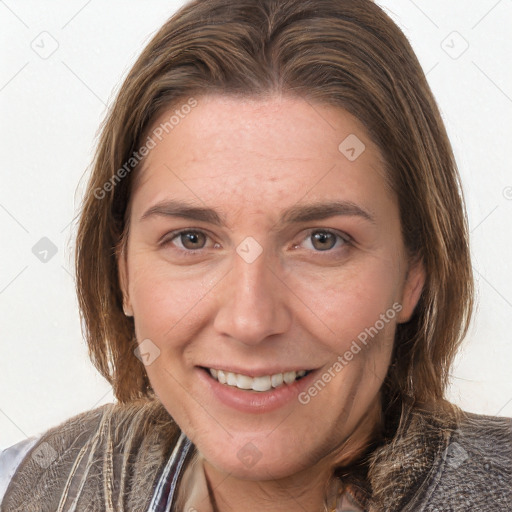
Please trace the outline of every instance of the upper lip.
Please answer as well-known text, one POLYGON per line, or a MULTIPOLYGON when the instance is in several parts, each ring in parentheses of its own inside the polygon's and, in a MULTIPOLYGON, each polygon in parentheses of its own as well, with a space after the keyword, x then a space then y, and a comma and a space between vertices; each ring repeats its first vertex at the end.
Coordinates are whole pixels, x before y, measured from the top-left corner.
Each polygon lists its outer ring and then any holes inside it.
POLYGON ((251 377, 271 376, 277 374, 293 371, 297 372, 302 370, 311 371, 315 369, 306 365, 302 366, 285 367, 281 366, 282 367, 273 366, 262 368, 244 369, 239 367, 229 366, 222 364, 211 364, 206 365, 202 365, 201 368, 221 370, 227 372, 238 374, 242 374, 251 377))

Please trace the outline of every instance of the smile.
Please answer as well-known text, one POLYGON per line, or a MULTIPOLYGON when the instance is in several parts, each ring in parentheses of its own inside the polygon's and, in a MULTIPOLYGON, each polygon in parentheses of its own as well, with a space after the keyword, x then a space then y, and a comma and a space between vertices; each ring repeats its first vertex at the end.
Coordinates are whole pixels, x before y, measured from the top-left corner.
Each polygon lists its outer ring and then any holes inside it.
POLYGON ((273 388, 277 388, 285 384, 291 384, 307 375, 312 370, 289 371, 266 376, 252 377, 242 374, 225 371, 212 368, 207 368, 209 374, 220 383, 243 390, 249 390, 261 392, 269 391, 273 388))

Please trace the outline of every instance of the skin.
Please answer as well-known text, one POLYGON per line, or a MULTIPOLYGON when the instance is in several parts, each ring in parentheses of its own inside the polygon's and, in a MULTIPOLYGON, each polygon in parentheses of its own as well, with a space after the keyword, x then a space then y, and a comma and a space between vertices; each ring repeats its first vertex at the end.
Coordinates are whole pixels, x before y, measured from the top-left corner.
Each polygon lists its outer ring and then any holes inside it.
MULTIPOLYGON (((390 363, 396 323, 408 321, 420 296, 424 280, 423 266, 410 262, 402 239, 397 201, 386 180, 383 159, 360 122, 342 109, 279 95, 253 99, 211 94, 197 98, 198 104, 148 154, 131 197, 128 240, 119 262, 126 312, 134 316, 137 340, 151 339, 161 353, 146 369, 151 383, 161 402, 204 457, 204 467, 220 511, 274 510, 277 502, 280 510, 322 510, 323 487, 335 464, 355 457, 376 431, 381 408, 380 389, 390 363), (402 308, 307 405, 295 400, 276 410, 259 414, 236 411, 213 398, 198 377, 198 366, 233 365, 243 368, 260 368, 270 364, 327 371, 356 337, 396 304, 402 308), (345 201, 358 206, 372 218, 345 213, 286 225, 279 217, 289 207, 328 201, 345 201), (171 199, 217 210, 225 225, 156 213, 145 215, 150 208, 171 199), (351 162, 337 148, 349 134, 355 134, 367 147, 357 159, 351 162), (237 246, 250 235, 261 247, 262 253, 250 264, 236 252, 237 246), (236 454, 249 442, 257 448, 260 458, 251 468, 244 465, 236 454), (191 241, 172 232, 188 229, 204 232, 191 241), (327 230, 336 234, 320 244, 312 234, 327 230)), ((173 108, 153 124, 169 118, 173 108)))

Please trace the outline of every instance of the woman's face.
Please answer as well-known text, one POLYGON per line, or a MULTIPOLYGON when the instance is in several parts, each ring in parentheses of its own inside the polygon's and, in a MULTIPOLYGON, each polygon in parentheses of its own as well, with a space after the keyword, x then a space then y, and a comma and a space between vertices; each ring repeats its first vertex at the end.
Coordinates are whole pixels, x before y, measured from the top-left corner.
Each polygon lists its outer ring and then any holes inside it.
POLYGON ((380 411, 379 390, 389 367, 396 324, 408 320, 421 292, 424 274, 420 265, 411 266, 403 244, 397 200, 387 184, 382 158, 360 122, 341 109, 279 95, 266 99, 244 99, 212 94, 189 102, 194 108, 174 107, 153 124, 154 146, 148 154, 133 191, 125 256, 119 260, 127 313, 134 314, 136 334, 149 379, 161 402, 211 465, 240 478, 263 479, 286 477, 316 464, 330 461, 361 441, 380 411), (173 114, 175 119, 162 128, 173 114))

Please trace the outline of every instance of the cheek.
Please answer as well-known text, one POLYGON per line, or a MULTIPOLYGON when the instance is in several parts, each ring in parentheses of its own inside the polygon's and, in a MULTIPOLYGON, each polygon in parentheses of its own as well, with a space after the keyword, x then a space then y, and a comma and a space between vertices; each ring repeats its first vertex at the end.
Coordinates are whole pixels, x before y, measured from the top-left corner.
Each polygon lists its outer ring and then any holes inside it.
POLYGON ((353 340, 370 341, 377 337, 385 342, 393 339, 397 313, 402 309, 399 303, 400 276, 397 267, 382 259, 373 258, 368 262, 348 267, 319 272, 314 276, 300 276, 295 273, 291 287, 302 304, 301 309, 301 319, 315 335, 337 353, 343 352, 349 348, 353 340))
POLYGON ((207 279, 197 275, 183 276, 176 272, 172 272, 168 265, 155 263, 153 259, 140 256, 133 259, 130 277, 130 297, 134 311, 137 339, 141 340, 147 338, 154 340, 162 349, 170 344, 177 343, 185 336, 188 331, 198 328, 202 317, 201 313, 205 298, 214 284, 207 279))

